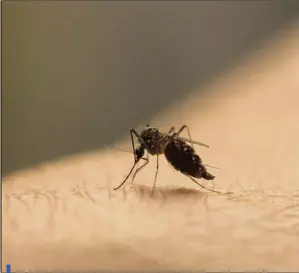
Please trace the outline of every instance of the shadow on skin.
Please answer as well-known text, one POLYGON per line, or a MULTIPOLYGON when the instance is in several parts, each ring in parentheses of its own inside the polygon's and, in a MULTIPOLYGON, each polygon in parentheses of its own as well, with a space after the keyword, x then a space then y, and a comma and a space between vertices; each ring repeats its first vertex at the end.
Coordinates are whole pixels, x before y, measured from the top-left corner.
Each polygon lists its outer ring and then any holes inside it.
POLYGON ((182 198, 197 198, 201 199, 206 198, 207 194, 207 193, 194 189, 182 187, 173 187, 175 186, 167 187, 163 187, 157 186, 155 189, 153 197, 152 194, 152 187, 137 184, 135 185, 130 185, 128 190, 124 188, 124 191, 134 192, 142 198, 147 198, 150 200, 156 200, 161 198, 165 199, 169 199, 175 198, 173 199, 182 198))

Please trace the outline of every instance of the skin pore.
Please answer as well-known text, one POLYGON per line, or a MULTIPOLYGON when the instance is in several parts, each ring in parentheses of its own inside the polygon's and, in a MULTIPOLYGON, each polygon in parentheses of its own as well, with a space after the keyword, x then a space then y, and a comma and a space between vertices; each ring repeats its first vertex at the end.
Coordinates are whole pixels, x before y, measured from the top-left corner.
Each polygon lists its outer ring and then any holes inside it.
MULTIPOLYGON (((298 270, 299 201, 298 172, 299 155, 298 140, 299 136, 298 113, 298 99, 299 81, 296 75, 299 70, 299 55, 295 53, 299 46, 298 33, 266 54, 262 53, 243 63, 247 64, 231 72, 220 80, 206 87, 211 95, 203 99, 195 95, 184 103, 166 112, 155 124, 166 131, 173 125, 177 127, 188 122, 193 139, 210 144, 210 149, 194 146, 205 163, 218 166, 220 170, 209 168, 210 172, 216 176, 215 183, 223 190, 235 191, 234 196, 222 196, 204 191, 196 186, 189 178, 172 169, 162 155, 159 159, 159 171, 155 196, 150 196, 155 170, 156 157, 151 157, 148 166, 137 175, 133 184, 129 181, 119 191, 112 191, 123 179, 133 163, 133 155, 109 149, 62 159, 27 170, 14 173, 4 178, 2 195, 3 233, 3 265, 10 262, 14 270, 45 270, 132 269, 254 270, 298 270), (225 95, 217 96, 220 89, 225 95)), ((206 186, 212 188, 213 184, 199 180, 206 186)))

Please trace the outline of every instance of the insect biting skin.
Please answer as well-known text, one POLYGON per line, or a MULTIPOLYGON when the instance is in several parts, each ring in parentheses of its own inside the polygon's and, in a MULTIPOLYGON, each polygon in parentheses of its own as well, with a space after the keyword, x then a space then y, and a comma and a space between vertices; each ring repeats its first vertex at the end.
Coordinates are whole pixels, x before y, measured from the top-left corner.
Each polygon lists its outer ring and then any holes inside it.
POLYGON ((156 169, 155 178, 152 190, 152 196, 156 186, 157 177, 159 166, 159 155, 164 154, 168 162, 177 170, 189 177, 194 182, 201 187, 205 189, 219 194, 223 194, 221 192, 207 188, 197 182, 194 178, 202 178, 208 180, 212 180, 216 177, 208 172, 200 157, 196 153, 193 147, 193 144, 197 144, 202 146, 209 147, 209 146, 203 143, 191 140, 189 129, 187 125, 183 125, 176 133, 173 126, 167 133, 161 132, 158 128, 147 125, 145 129, 139 134, 132 127, 130 130, 130 134, 132 143, 132 147, 134 155, 134 163, 130 171, 122 183, 113 190, 117 190, 123 186, 141 159, 144 160, 144 164, 137 168, 132 178, 132 182, 135 178, 137 173, 149 163, 148 154, 155 155, 157 160, 156 163, 156 169), (187 130, 189 137, 189 139, 179 136, 183 130, 187 130), (135 149, 134 140, 134 135, 138 139, 140 146, 135 149), (146 152, 146 157, 143 156, 146 152))

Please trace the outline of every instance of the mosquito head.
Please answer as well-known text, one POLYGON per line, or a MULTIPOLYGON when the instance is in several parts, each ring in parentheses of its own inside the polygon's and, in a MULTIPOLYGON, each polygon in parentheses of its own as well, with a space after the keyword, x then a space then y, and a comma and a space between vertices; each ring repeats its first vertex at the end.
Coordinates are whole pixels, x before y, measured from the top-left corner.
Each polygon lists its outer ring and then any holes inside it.
POLYGON ((135 150, 136 159, 139 160, 143 157, 145 149, 143 145, 142 145, 137 148, 135 150))

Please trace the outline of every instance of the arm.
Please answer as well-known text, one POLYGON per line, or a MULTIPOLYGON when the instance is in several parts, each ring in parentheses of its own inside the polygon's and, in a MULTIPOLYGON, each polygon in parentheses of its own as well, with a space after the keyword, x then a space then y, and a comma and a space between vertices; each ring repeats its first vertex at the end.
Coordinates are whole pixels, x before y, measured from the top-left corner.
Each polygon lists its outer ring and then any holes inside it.
MULTIPOLYGON (((160 160, 160 170, 157 183, 158 189, 153 199, 149 194, 153 180, 154 167, 149 167, 137 176, 134 185, 128 183, 125 188, 115 192, 111 189, 119 184, 127 173, 133 160, 126 153, 116 156, 115 152, 90 154, 51 163, 42 167, 14 174, 3 181, 3 265, 11 262, 13 269, 62 269, 66 270, 109 269, 155 269, 250 270, 255 269, 282 270, 298 270, 298 243, 299 209, 298 190, 298 123, 293 119, 299 115, 296 100, 299 88, 298 75, 298 55, 292 54, 298 51, 298 41, 293 44, 289 43, 281 66, 260 67, 254 63, 244 75, 254 75, 246 86, 248 92, 238 93, 246 84, 240 84, 244 71, 234 72, 230 83, 211 87, 231 95, 216 100, 207 107, 201 98, 193 98, 186 102, 186 120, 177 120, 178 125, 188 121, 195 139, 207 140, 212 148, 199 150, 207 163, 212 163, 220 167, 222 171, 217 171, 215 181, 224 189, 239 180, 246 190, 233 198, 210 194, 205 195, 183 175, 172 170, 164 160, 160 160), (252 194, 245 191, 260 182, 264 184, 252 194), (273 192, 278 185, 281 189, 278 197, 273 192)), ((269 59, 277 57, 281 51, 281 44, 269 59)), ((168 120, 166 128, 173 123, 168 120)))
MULTIPOLYGON (((274 269, 281 264, 291 266, 290 262, 278 259, 280 246, 273 248, 270 244, 274 234, 268 231, 267 222, 277 233, 280 228, 277 219, 285 213, 286 207, 290 205, 289 196, 279 200, 283 205, 273 205, 273 198, 266 196, 257 201, 257 196, 262 197, 261 192, 252 195, 248 194, 231 199, 216 195, 203 193, 190 182, 187 177, 175 172, 161 160, 161 173, 158 177, 158 187, 152 199, 150 195, 153 178, 153 168, 143 171, 133 184, 128 183, 126 187, 117 191, 111 190, 126 174, 131 163, 127 154, 117 157, 113 155, 97 154, 99 155, 85 155, 29 171, 17 173, 3 182, 3 265, 10 262, 14 269, 82 270, 93 269, 169 269, 173 268, 219 270, 223 268, 237 269, 242 268, 269 268, 268 260, 271 256, 275 261, 272 265, 274 269), (260 251, 266 251, 267 255, 260 258, 260 251), (238 257, 232 260, 232 255, 238 257)), ((294 241, 283 254, 295 259, 297 254, 294 241)), ((275 235, 276 242, 283 244, 286 233, 282 232, 275 235)), ((285 225, 290 228, 292 219, 285 220, 285 225)))

